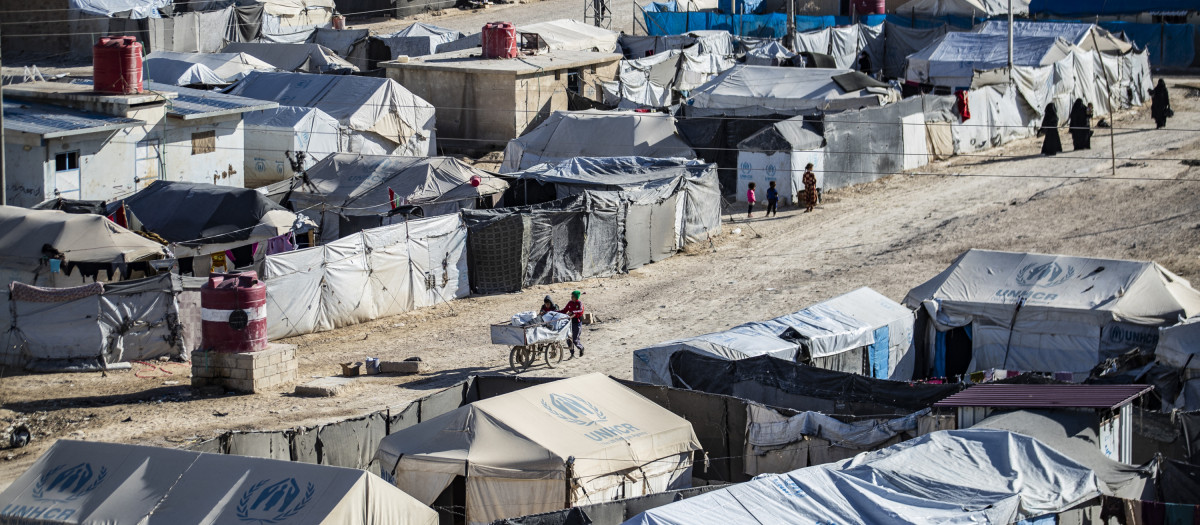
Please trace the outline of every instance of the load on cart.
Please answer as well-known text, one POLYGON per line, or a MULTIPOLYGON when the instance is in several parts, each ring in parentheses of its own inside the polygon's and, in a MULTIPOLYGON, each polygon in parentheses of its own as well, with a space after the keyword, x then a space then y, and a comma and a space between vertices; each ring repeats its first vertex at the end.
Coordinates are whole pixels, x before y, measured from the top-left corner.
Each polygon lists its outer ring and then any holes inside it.
POLYGON ((540 358, 551 368, 561 362, 567 349, 566 343, 570 335, 570 317, 556 311, 551 311, 541 315, 530 311, 514 315, 508 323, 491 324, 491 339, 493 344, 507 345, 512 347, 509 356, 510 367, 517 372, 524 371, 540 358))

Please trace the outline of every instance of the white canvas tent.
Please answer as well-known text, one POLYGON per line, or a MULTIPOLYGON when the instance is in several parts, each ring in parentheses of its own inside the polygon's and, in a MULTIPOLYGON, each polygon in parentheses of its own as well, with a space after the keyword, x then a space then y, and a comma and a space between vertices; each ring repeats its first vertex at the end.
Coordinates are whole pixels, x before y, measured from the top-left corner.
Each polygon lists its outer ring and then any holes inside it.
POLYGON ((868 288, 864 287, 796 312, 765 321, 743 324, 726 331, 664 343, 635 351, 633 355, 633 376, 635 381, 671 386, 670 356, 676 352, 687 351, 735 360, 762 355, 769 355, 789 361, 808 361, 814 366, 876 377, 903 380, 911 379, 913 371, 912 354, 913 314, 909 309, 868 288))
POLYGON ((980 18, 1008 15, 1010 5, 1014 16, 1025 16, 1029 14, 1030 0, 912 0, 895 8, 894 12, 899 15, 929 18, 937 18, 949 16, 980 18))
POLYGON ((245 127, 245 162, 244 179, 247 187, 253 188, 288 179, 294 176, 287 153, 304 152, 303 169, 310 168, 329 154, 349 148, 349 137, 344 134, 338 121, 320 109, 294 106, 281 106, 273 109, 250 112, 243 115, 245 127))
POLYGON ((334 0, 239 0, 239 5, 262 5, 263 11, 260 41, 295 44, 306 43, 318 28, 331 28, 335 4, 334 0))
POLYGON ((268 338, 274 339, 334 329, 449 301, 469 295, 466 250, 466 229, 458 215, 445 215, 365 230, 321 246, 267 256, 262 267, 262 275, 267 285, 268 338))
POLYGON ((421 502, 432 503, 457 477, 465 477, 467 524, 485 524, 500 519, 688 487, 691 482, 692 453, 701 447, 690 423, 602 374, 594 373, 534 386, 470 404, 383 438, 376 457, 386 477, 421 502))
POLYGON ((538 34, 550 50, 620 52, 618 41, 620 33, 569 19, 556 20, 523 25, 516 29, 521 33, 534 33, 538 34))
POLYGON ((1010 523, 1065 511, 1104 494, 1095 472, 1032 438, 1004 431, 971 429, 934 432, 878 451, 864 453, 842 462, 799 469, 785 474, 766 474, 746 482, 646 511, 627 521, 623 525, 727 525, 737 523, 779 523, 785 515, 788 523, 925 524, 1010 523))
MULTIPOLYGON (((915 83, 961 88, 972 87, 976 71, 988 71, 1007 67, 1008 57, 1007 36, 999 34, 964 32, 951 32, 943 36, 929 46, 909 56, 904 80, 915 83)), ((1072 44, 1055 36, 1037 36, 1015 35, 1013 44, 1014 54, 1012 58, 1014 67, 1040 68, 1054 64, 1070 57, 1072 44)))
POLYGON ((819 110, 854 109, 878 106, 898 100, 898 94, 890 88, 869 87, 846 92, 833 78, 853 72, 847 69, 802 68, 736 65, 691 92, 692 104, 687 107, 689 115, 704 116, 717 114, 743 116, 752 116, 772 114, 797 114, 819 110))
MULTIPOLYGON (((803 190, 803 173, 808 162, 823 168, 825 140, 812 125, 805 125, 803 117, 796 117, 772 124, 738 143, 738 171, 736 197, 740 202, 745 202, 749 183, 756 183, 756 198, 765 203, 767 190, 770 182, 775 181, 781 204, 788 205, 793 203, 798 192, 803 190)), ((814 172, 817 177, 817 188, 823 188, 823 170, 818 169, 814 172)))
POLYGON ((903 303, 921 311, 916 329, 923 332, 924 347, 916 349, 932 364, 932 376, 944 376, 991 369, 1073 373, 1083 378, 1097 363, 1135 348, 1151 348, 1158 329, 1200 313, 1200 294, 1188 282, 1153 262, 1118 260, 972 249, 962 254, 941 274, 909 291, 903 303))
POLYGON ((197 84, 223 85, 235 82, 243 78, 252 71, 275 71, 276 67, 245 53, 192 53, 165 51, 155 51, 145 57, 144 64, 146 79, 156 82, 182 86, 197 84))
POLYGON ((674 116, 662 113, 644 113, 629 111, 584 110, 580 111, 557 111, 528 133, 510 141, 504 151, 504 158, 500 171, 504 173, 522 170, 543 163, 553 164, 576 157, 623 157, 627 156, 694 159, 697 155, 680 136, 676 128, 674 116))
POLYGON ((0 521, 8 525, 30 525, 46 523, 128 523, 159 524, 294 523, 340 525, 437 525, 437 513, 372 474, 362 470, 231 455, 208 454, 176 449, 108 443, 59 440, 0 495, 0 521))
POLYGON ((228 90, 230 94, 247 97, 280 102, 286 105, 309 107, 320 109, 340 122, 343 127, 353 132, 349 139, 349 151, 373 153, 376 146, 386 154, 422 156, 436 154, 435 114, 434 107, 391 79, 334 75, 310 75, 299 73, 273 73, 253 72, 228 90))
POLYGON ((1200 409, 1200 317, 1194 317, 1176 325, 1160 329, 1155 355, 1157 363, 1180 369, 1182 383, 1180 395, 1175 400, 1163 399, 1164 410, 1172 408, 1189 411, 1200 409))

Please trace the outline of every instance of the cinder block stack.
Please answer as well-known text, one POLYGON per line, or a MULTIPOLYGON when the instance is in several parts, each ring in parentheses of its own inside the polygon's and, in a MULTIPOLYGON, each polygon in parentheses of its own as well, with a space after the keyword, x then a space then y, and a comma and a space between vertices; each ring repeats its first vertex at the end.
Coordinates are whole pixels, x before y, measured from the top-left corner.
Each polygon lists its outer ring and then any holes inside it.
POLYGON ((248 393, 257 393, 277 389, 296 381, 298 364, 295 358, 295 345, 270 343, 265 351, 237 353, 210 351, 195 351, 192 356, 192 386, 197 388, 209 386, 220 386, 230 390, 248 393))

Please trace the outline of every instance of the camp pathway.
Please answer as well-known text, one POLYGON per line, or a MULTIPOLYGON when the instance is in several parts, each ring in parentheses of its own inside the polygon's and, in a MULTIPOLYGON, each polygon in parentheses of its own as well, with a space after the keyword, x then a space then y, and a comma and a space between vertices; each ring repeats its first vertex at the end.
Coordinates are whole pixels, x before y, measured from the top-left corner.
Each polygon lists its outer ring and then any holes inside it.
POLYGON ((934 164, 921 170, 934 175, 903 175, 829 193, 815 214, 789 207, 780 211, 778 220, 742 222, 745 209, 736 205, 721 237, 689 247, 688 252, 616 277, 530 288, 520 293, 469 298, 343 329, 288 339, 298 346, 301 378, 336 374, 341 363, 371 356, 393 361, 419 355, 433 372, 423 377, 376 376, 357 378, 358 389, 341 398, 306 399, 279 392, 247 396, 191 397, 185 367, 166 365, 172 376, 136 363, 134 371, 114 371, 107 374, 50 374, 0 378, 0 423, 20 417, 29 420, 37 436, 28 448, 0 451, 0 488, 8 484, 58 437, 179 447, 230 429, 277 429, 331 422, 408 402, 473 374, 506 373, 508 348, 490 344, 488 326, 520 311, 535 309, 547 293, 564 305, 571 289, 583 290, 585 306, 603 321, 585 330, 587 353, 551 370, 539 365, 526 373, 538 376, 570 376, 593 372, 631 378, 631 351, 658 342, 721 330, 749 321, 775 317, 866 285, 898 301, 911 288, 934 276, 967 248, 1058 253, 1086 256, 1154 260, 1187 279, 1200 278, 1200 169, 1184 165, 1180 159, 1200 159, 1200 101, 1178 88, 1171 94, 1176 113, 1166 130, 1154 130, 1146 108, 1119 118, 1116 131, 1117 180, 1111 180, 1107 130, 1097 129, 1092 150, 1041 158, 1038 139, 1019 141, 1004 148, 934 164))

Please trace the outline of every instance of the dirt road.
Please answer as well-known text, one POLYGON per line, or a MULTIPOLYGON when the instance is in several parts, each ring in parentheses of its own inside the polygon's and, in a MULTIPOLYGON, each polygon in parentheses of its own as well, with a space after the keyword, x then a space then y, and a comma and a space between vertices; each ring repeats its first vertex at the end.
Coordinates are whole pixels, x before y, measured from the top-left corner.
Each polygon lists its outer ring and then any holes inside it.
POLYGON ((287 340, 298 346, 301 378, 338 373, 338 363, 371 356, 394 360, 419 355, 435 372, 421 378, 363 377, 353 395, 332 399, 301 399, 282 392, 197 398, 189 390, 186 366, 162 366, 174 375, 136 363, 133 371, 0 377, 0 431, 14 420, 28 420, 37 435, 30 447, 0 451, 0 489, 7 485, 58 437, 176 446, 232 429, 274 429, 327 422, 405 403, 472 374, 506 373, 507 349, 489 344, 487 324, 536 307, 547 293, 564 302, 570 289, 584 290, 584 303, 604 321, 587 330, 588 354, 555 370, 533 369, 529 374, 558 376, 597 371, 619 377, 631 377, 631 351, 646 345, 781 315, 864 285, 900 301, 912 286, 931 278, 968 247, 1155 260, 1188 279, 1200 278, 1200 170, 1181 161, 1200 158, 1200 98, 1187 98, 1185 89, 1172 92, 1176 115, 1166 130, 1154 130, 1146 109, 1128 114, 1117 121, 1116 131, 1117 174, 1110 173, 1108 130, 1097 130, 1092 151, 1065 153, 1051 159, 1038 156, 1039 140, 1025 140, 977 156, 961 157, 859 187, 829 193, 827 202, 810 215, 786 208, 777 219, 729 222, 715 243, 614 278, 532 288, 517 294, 475 297, 353 327, 287 340))

